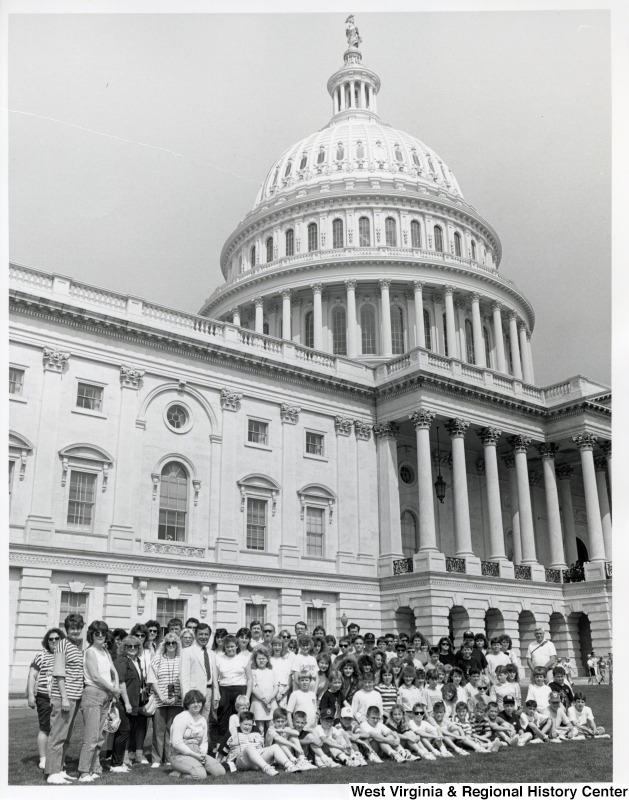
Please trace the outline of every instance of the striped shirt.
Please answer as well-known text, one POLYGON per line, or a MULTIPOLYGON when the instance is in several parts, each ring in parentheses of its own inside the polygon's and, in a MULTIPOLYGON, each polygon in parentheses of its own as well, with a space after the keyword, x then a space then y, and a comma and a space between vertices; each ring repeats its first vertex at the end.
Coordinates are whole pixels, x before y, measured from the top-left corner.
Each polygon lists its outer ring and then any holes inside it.
POLYGON ((36 693, 42 695, 49 696, 50 692, 50 684, 52 679, 51 675, 54 661, 54 654, 46 650, 41 650, 35 657, 30 666, 38 671, 36 693))
POLYGON ((387 685, 381 683, 375 687, 377 692, 382 696, 383 716, 387 718, 393 705, 397 704, 397 689, 393 684, 387 685))
POLYGON ((174 686, 174 703, 170 703, 164 704, 156 693, 155 698, 156 706, 160 707, 164 706, 169 707, 182 705, 180 682, 180 657, 169 658, 161 654, 152 659, 148 679, 148 683, 158 685, 160 694, 168 699, 169 695, 169 686, 174 686))
POLYGON ((474 735, 479 737, 486 738, 492 738, 492 732, 491 727, 487 718, 483 717, 480 719, 474 719, 471 724, 474 735))
POLYGON ((83 655, 76 645, 66 638, 58 643, 55 650, 52 673, 53 677, 50 695, 53 698, 62 699, 57 678, 64 678, 67 698, 71 701, 78 700, 82 697, 84 685, 83 674, 83 655))
POLYGON ((229 749, 228 761, 233 762, 241 754, 246 746, 252 746, 257 750, 262 750, 264 743, 261 734, 257 732, 253 731, 249 733, 244 733, 239 730, 235 736, 231 736, 226 744, 229 749))

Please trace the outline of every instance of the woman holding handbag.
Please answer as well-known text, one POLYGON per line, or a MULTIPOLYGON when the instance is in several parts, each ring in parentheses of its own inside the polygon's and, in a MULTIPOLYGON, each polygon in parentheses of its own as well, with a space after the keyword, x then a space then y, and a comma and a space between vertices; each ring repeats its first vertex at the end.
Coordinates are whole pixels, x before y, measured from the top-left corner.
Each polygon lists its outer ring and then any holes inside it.
MULTIPOLYGON (((126 636, 122 642, 123 655, 119 655, 115 660, 114 664, 119 678, 121 695, 117 703, 121 723, 113 739, 112 772, 125 772, 130 764, 125 762, 125 752, 127 748, 133 753, 136 749, 136 743, 140 742, 140 759, 135 763, 142 763, 143 755, 141 748, 146 734, 147 719, 140 711, 140 707, 146 704, 149 694, 146 677, 139 654, 142 640, 136 636, 126 636)), ((145 758, 144 763, 149 764, 145 758)))
POLYGON ((138 657, 143 675, 143 691, 139 708, 139 714, 145 718, 144 737, 140 736, 141 726, 135 730, 135 735, 132 727, 128 747, 128 752, 125 763, 129 763, 134 756, 136 764, 148 765, 149 761, 145 755, 144 748, 149 725, 153 726, 153 717, 155 710, 155 696, 151 691, 148 678, 151 662, 156 654, 151 644, 156 638, 149 633, 148 624, 136 623, 131 630, 130 635, 140 639, 140 645, 138 653, 138 657))
POLYGON ((182 702, 180 686, 180 659, 181 647, 179 637, 173 632, 166 634, 161 643, 158 655, 154 657, 151 663, 148 680, 156 696, 156 709, 153 720, 154 729, 152 755, 152 768, 159 768, 161 763, 168 763, 170 759, 170 731, 174 718, 182 709, 182 702))

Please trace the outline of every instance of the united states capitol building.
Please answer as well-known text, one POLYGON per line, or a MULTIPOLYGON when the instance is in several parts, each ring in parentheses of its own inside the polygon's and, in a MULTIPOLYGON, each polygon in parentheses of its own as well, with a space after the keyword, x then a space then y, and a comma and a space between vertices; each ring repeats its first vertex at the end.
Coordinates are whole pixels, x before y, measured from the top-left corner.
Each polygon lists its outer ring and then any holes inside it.
POLYGON ((9 440, 11 686, 20 690, 42 634, 72 610, 126 628, 139 620, 194 616, 233 631, 256 617, 290 629, 300 619, 339 635, 345 616, 370 631, 419 630, 432 641, 449 632, 459 639, 463 629, 509 634, 524 654, 539 622, 550 632, 559 653, 582 665, 590 648, 602 654, 611 649, 611 396, 609 388, 578 375, 547 387, 536 384, 532 350, 535 310, 503 269, 500 236, 463 197, 456 178, 434 149, 379 119, 380 78, 362 61, 358 31, 349 17, 343 64, 327 81, 332 117, 324 127, 288 148, 270 167, 252 208, 225 242, 220 259, 224 280, 195 316, 15 263, 10 270, 9 440))

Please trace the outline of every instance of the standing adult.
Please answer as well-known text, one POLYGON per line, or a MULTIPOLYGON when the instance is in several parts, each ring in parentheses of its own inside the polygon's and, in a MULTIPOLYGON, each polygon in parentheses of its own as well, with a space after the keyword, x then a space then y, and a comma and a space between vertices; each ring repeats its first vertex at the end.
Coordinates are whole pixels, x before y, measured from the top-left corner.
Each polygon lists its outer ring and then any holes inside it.
POLYGON ((206 623, 200 622, 197 627, 195 633, 195 641, 190 647, 183 649, 181 657, 181 670, 180 674, 181 692, 182 697, 192 690, 200 691, 204 698, 203 708, 201 713, 207 724, 212 710, 218 708, 219 696, 218 674, 216 664, 216 654, 210 649, 211 627, 206 623))
POLYGON ((82 698, 84 685, 83 672, 83 658, 81 650, 81 638, 84 622, 81 614, 69 614, 64 621, 66 637, 56 644, 52 671, 50 733, 48 739, 46 754, 45 773, 49 784, 67 784, 71 780, 64 769, 65 758, 82 698))
POLYGON ((246 649, 238 653, 238 640, 232 636, 227 636, 223 644, 224 652, 217 654, 216 659, 220 697, 217 710, 218 724, 218 733, 221 742, 226 741, 230 716, 235 712, 235 698, 242 693, 249 697, 251 693, 251 680, 247 673, 251 653, 246 649))
POLYGON ((531 672, 531 682, 533 678, 533 670, 537 667, 543 667, 547 674, 552 669, 557 660, 556 650, 549 637, 546 636, 544 629, 540 626, 536 626, 534 630, 535 641, 529 645, 527 652, 527 664, 531 672))
POLYGON ((152 653, 152 657, 156 656, 160 643, 160 626, 158 620, 150 620, 146 622, 146 627, 148 635, 148 640, 145 644, 145 647, 150 647, 152 653))
POLYGON ((352 638, 356 636, 360 633, 360 625, 356 623, 350 623, 347 627, 347 634, 352 638))
MULTIPOLYGON (((152 643, 157 637, 159 627, 157 622, 150 621, 146 625, 139 623, 132 628, 130 636, 136 636, 140 641, 140 646, 138 654, 139 665, 142 673, 142 685, 150 692, 148 678, 151 662, 155 655, 152 643), (155 635, 149 633, 149 624, 155 635)), ((140 713, 145 718, 144 737, 141 736, 142 724, 136 725, 135 729, 131 728, 128 745, 130 754, 135 751, 135 764, 147 765, 149 762, 144 754, 144 745, 149 724, 153 725, 154 715, 146 717, 140 713)))
POLYGON ((125 750, 128 743, 128 752, 135 753, 136 763, 149 763, 142 754, 148 719, 140 713, 140 707, 147 699, 148 687, 146 680, 147 675, 144 669, 140 651, 141 641, 137 636, 131 635, 123 640, 124 655, 119 656, 114 663, 119 679, 121 695, 117 704, 121 721, 118 731, 114 734, 112 760, 112 772, 126 772, 125 759, 125 750))
POLYGON ((307 634, 307 625, 304 621, 300 621, 295 624, 294 628, 295 632, 295 637, 296 639, 301 635, 307 634))
POLYGON ((262 632, 262 623, 258 620, 253 620, 250 624, 249 628, 251 636, 252 646, 263 643, 262 632))
POLYGON ((88 646, 84 656, 84 690, 81 705, 84 727, 82 744, 79 761, 80 782, 91 782, 100 776, 99 755, 107 734, 104 730, 105 721, 112 702, 120 698, 120 692, 117 674, 110 654, 106 646, 107 635, 109 630, 107 623, 99 619, 90 624, 87 633, 88 646))
POLYGON ((60 628, 52 628, 46 632, 42 641, 42 649, 35 657, 30 666, 27 684, 27 697, 29 708, 37 709, 39 729, 37 741, 39 760, 39 768, 44 770, 46 758, 46 751, 50 727, 51 708, 50 697, 50 688, 54 658, 54 652, 57 642, 65 638, 65 634, 60 628))
POLYGON ((185 624, 185 628, 191 630, 193 634, 195 633, 197 628, 199 624, 199 619, 191 617, 186 620, 185 624))
POLYGON ((181 648, 178 635, 172 632, 168 632, 162 641, 158 655, 151 662, 148 681, 152 687, 156 697, 156 709, 153 722, 152 768, 158 768, 162 762, 170 762, 170 731, 173 719, 182 709, 182 700, 180 688, 180 658, 181 648))
POLYGON ((271 643, 275 636, 275 626, 271 623, 264 623, 262 631, 263 639, 263 643, 270 651, 271 647, 271 643))

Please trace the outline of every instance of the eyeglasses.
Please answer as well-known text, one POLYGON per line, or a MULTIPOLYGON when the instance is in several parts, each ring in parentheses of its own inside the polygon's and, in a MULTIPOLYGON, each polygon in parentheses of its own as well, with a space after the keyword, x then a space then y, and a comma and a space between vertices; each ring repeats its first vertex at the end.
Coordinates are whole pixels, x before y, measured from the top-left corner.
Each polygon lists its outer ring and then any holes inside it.
POLYGON ((167 642, 166 645, 166 647, 176 647, 177 645, 177 643, 173 642, 167 642))
POLYGON ((262 631, 264 632, 262 633, 266 633, 271 634, 275 632, 271 629, 266 629, 262 631))
POLYGON ((416 715, 424 715, 425 712, 422 710, 418 710, 413 712, 416 715))
POLYGON ((52 637, 53 636, 49 637, 48 641, 51 642, 59 641, 60 640, 60 636, 52 637))
POLYGON ((138 638, 146 638, 146 634, 142 633, 137 633, 138 638))
POLYGON ((106 633, 102 631, 95 631, 94 633, 94 637, 103 638, 107 637, 106 636, 106 633))
POLYGON ((349 647, 349 643, 342 643, 341 642, 340 647, 345 648, 349 647))
POLYGON ((136 644, 127 644, 126 647, 128 649, 136 649, 140 646, 136 644))
POLYGON ((157 634, 158 632, 158 630, 156 629, 148 629, 148 633, 151 634, 157 634))

